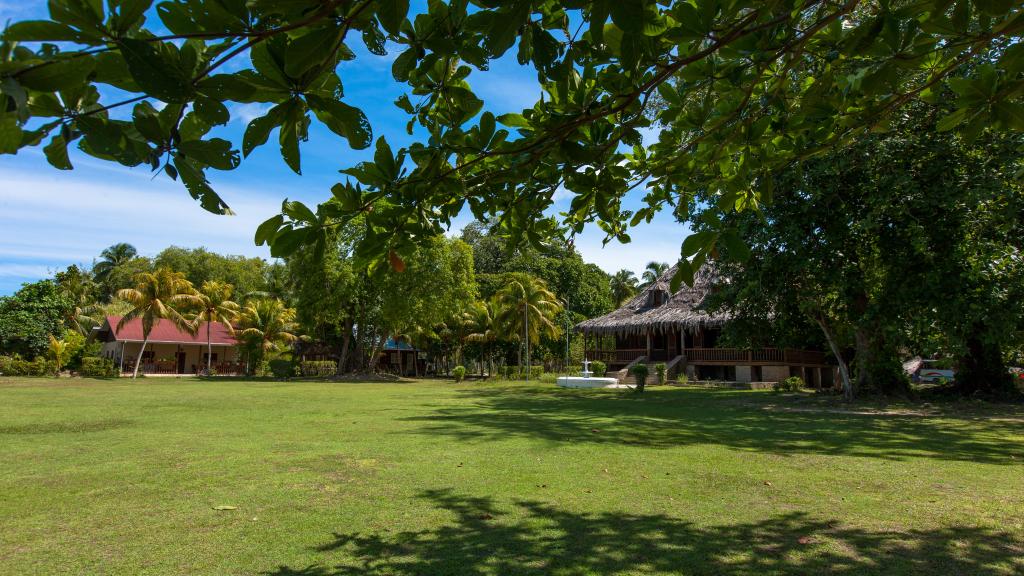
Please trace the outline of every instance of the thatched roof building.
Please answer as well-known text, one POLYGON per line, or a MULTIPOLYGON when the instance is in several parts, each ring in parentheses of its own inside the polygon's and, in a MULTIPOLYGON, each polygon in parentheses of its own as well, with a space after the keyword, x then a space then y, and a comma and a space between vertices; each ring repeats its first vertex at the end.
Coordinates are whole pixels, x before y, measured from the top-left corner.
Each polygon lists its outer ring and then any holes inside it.
POLYGON ((655 282, 630 299, 618 309, 603 316, 583 321, 576 325, 576 330, 591 334, 624 336, 654 333, 693 331, 706 328, 720 328, 730 317, 725 313, 710 313, 704 307, 704 300, 713 288, 717 276, 713 265, 705 264, 696 272, 693 286, 682 285, 675 293, 670 293, 670 282, 676 271, 675 265, 667 271, 655 282))

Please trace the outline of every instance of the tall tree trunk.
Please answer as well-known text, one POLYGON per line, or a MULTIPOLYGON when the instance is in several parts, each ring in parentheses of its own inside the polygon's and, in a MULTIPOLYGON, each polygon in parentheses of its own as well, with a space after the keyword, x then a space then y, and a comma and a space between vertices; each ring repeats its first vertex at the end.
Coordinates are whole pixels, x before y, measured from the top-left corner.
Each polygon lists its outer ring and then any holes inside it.
POLYGON ((853 399, 853 389, 848 368, 842 354, 842 352, 836 341, 832 332, 825 320, 823 315, 819 314, 814 318, 817 322, 822 330, 830 348, 838 363, 844 398, 849 401, 853 399))
POLYGON ((142 358, 146 347, 148 343, 148 334, 146 334, 135 363, 133 374, 133 380, 137 378, 142 358))
POLYGON ((855 338, 855 361, 857 368, 856 381, 856 389, 862 391, 871 388, 871 366, 874 360, 869 337, 866 331, 863 327, 857 327, 854 332, 855 338))
POLYGON ((211 327, 212 321, 208 320, 207 323, 207 329, 208 351, 207 362, 206 375, 209 376, 212 370, 212 346, 211 327))
POLYGON ((340 375, 345 373, 348 359, 349 346, 352 338, 352 321, 349 317, 345 322, 345 327, 336 373, 340 375))

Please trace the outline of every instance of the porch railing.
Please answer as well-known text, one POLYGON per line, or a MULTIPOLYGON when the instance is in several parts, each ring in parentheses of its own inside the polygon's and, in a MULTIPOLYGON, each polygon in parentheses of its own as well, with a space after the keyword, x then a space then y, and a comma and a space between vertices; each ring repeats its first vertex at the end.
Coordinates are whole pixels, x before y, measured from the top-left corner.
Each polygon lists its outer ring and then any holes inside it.
MULTIPOLYGON (((697 363, 704 362, 730 364, 813 364, 822 365, 826 364, 826 356, 824 352, 788 348, 784 349, 772 348, 745 349, 737 348, 687 348, 684 352, 689 363, 697 363)), ((626 364, 647 354, 646 348, 633 349, 603 350, 587 350, 586 354, 589 359, 602 361, 608 364, 626 364)), ((664 350, 653 349, 650 361, 669 360, 664 350)))
POLYGON ((603 362, 607 364, 627 364, 646 354, 646 349, 640 348, 635 349, 599 350, 587 350, 585 354, 589 360, 594 360, 603 362))

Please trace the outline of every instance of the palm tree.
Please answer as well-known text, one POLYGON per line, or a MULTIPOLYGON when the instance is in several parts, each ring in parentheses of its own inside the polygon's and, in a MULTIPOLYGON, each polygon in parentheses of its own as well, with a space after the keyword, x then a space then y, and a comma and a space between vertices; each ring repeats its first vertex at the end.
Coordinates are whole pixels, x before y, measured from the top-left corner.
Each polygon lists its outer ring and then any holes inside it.
POLYGON ((68 344, 64 339, 58 340, 53 334, 49 334, 49 355, 53 358, 55 365, 55 372, 59 375, 62 368, 64 359, 68 352, 68 344))
POLYGON ((495 305, 498 311, 494 322, 515 339, 523 341, 526 347, 527 376, 530 368, 530 343, 538 343, 543 334, 558 339, 560 331, 554 320, 561 311, 562 306, 555 295, 548 289, 542 280, 528 276, 511 280, 507 285, 495 294, 495 305))
POLYGON ((669 268, 669 264, 662 262, 651 261, 647 264, 643 273, 642 274, 643 283, 640 288, 645 288, 655 283, 669 268))
MULTIPOLYGON (((481 344, 483 360, 486 360, 487 372, 493 375, 493 360, 491 347, 497 339, 497 332, 495 324, 495 306, 493 302, 476 302, 467 313, 469 320, 469 332, 466 336, 467 341, 481 344)), ((481 376, 484 376, 484 361, 481 361, 481 376)))
POLYGON ((194 316, 197 321, 205 321, 208 350, 206 369, 206 374, 210 373, 212 366, 212 344, 211 327, 213 323, 218 322, 222 323, 230 333, 234 332, 232 322, 239 316, 240 306, 231 299, 234 288, 232 284, 216 281, 205 281, 197 295, 199 312, 194 316))
POLYGON ((55 276, 56 281, 61 290, 72 304, 65 318, 65 327, 76 331, 85 336, 96 326, 100 324, 99 320, 102 310, 95 300, 96 285, 90 272, 72 264, 65 271, 57 272, 55 276))
POLYGON ((137 377, 143 354, 148 343, 148 339, 154 325, 160 320, 168 320, 181 329, 194 334, 197 327, 185 317, 182 310, 195 306, 200 302, 194 288, 182 273, 173 271, 168 268, 161 268, 153 272, 144 272, 136 275, 136 287, 122 289, 117 292, 117 298, 125 301, 133 307, 119 321, 117 328, 119 331, 128 321, 138 318, 142 319, 143 341, 134 366, 133 379, 137 377))
POLYGON ((105 249, 101 252, 101 260, 95 263, 92 270, 94 276, 97 282, 103 282, 116 267, 121 265, 137 256, 137 251, 135 247, 127 243, 117 243, 105 249))
POLYGON ((636 293, 638 281, 634 273, 629 270, 623 269, 614 274, 610 279, 610 287, 612 295, 617 307, 621 305, 623 301, 631 297, 636 293))
POLYGON ((280 299, 256 299, 247 303, 239 318, 242 329, 240 335, 247 340, 258 350, 261 359, 269 352, 279 350, 281 345, 293 342, 298 338, 294 333, 298 328, 295 309, 289 308, 280 299))

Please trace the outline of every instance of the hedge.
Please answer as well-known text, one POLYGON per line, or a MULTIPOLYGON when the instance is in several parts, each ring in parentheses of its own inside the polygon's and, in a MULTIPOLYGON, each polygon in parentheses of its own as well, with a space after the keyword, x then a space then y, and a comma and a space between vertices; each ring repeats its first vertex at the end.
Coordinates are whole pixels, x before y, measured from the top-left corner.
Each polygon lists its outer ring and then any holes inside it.
POLYGON ((112 359, 103 357, 82 357, 80 366, 78 370, 78 374, 83 377, 100 378, 110 378, 118 376, 118 369, 115 365, 112 359))
POLYGON ((302 376, 307 377, 322 377, 335 375, 337 371, 337 362, 330 360, 321 360, 319 361, 304 361, 300 363, 300 371, 302 376))
POLYGON ((40 356, 31 361, 26 360, 16 356, 0 356, 0 375, 7 376, 51 376, 55 374, 56 370, 55 364, 40 356))
POLYGON ((291 360, 283 359, 274 359, 267 362, 267 367, 272 376, 276 378, 288 378, 296 375, 296 368, 291 360))

